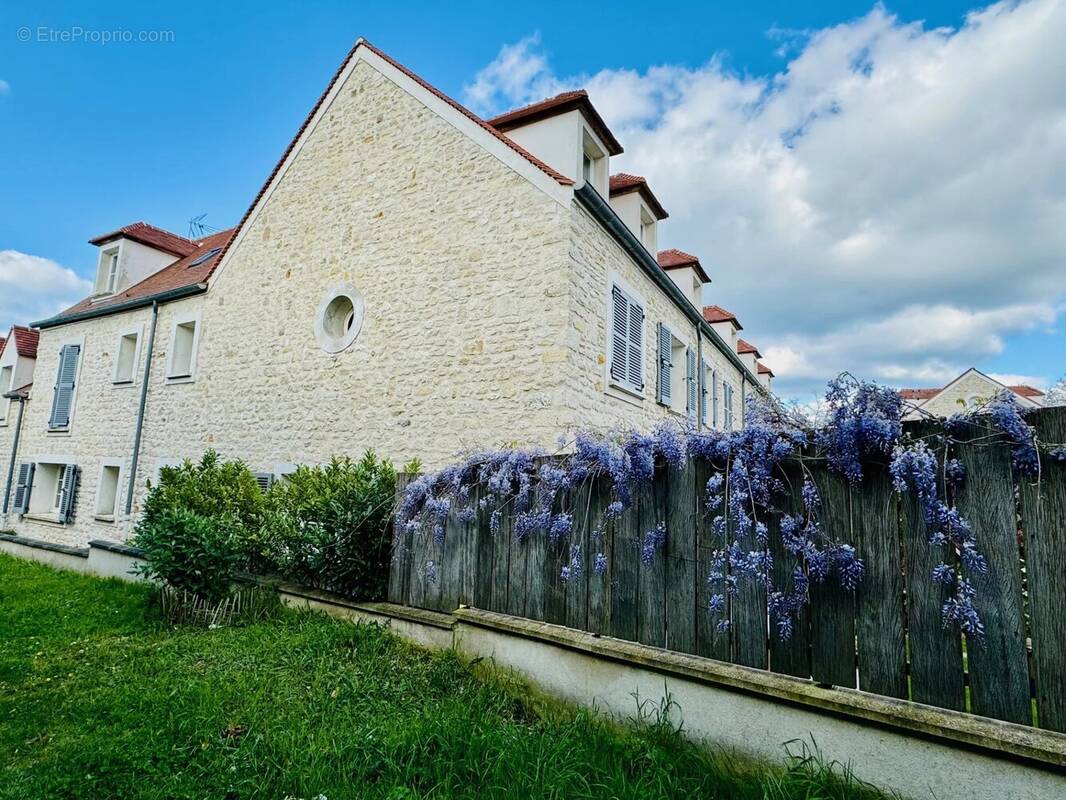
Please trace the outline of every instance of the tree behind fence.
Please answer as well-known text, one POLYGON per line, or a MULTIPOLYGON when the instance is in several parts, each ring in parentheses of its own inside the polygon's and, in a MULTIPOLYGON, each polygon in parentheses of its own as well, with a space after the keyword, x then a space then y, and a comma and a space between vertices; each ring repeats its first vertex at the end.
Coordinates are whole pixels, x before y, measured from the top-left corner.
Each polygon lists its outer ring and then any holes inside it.
MULTIPOLYGON (((585 484, 561 500, 574 519, 574 536, 553 542, 547 535, 531 535, 518 543, 506 511, 497 534, 490 533, 487 511, 466 525, 450 516, 442 546, 426 535, 415 535, 396 550, 390 572, 389 601, 448 613, 462 604, 776 672, 986 716, 1066 732, 1066 566, 1066 467, 1045 464, 1038 480, 1012 476, 1008 444, 986 441, 961 441, 956 454, 968 470, 956 507, 971 523, 989 564, 988 574, 971 576, 978 593, 976 603, 988 631, 984 643, 969 641, 940 621, 946 590, 929 578, 941 555, 929 546, 922 516, 913 496, 895 494, 885 465, 869 468, 862 486, 852 488, 817 459, 785 461, 783 476, 796 492, 783 513, 799 513, 802 474, 810 474, 822 494, 821 525, 833 538, 854 544, 867 569, 859 590, 849 593, 832 582, 812 585, 810 601, 787 642, 769 629, 766 589, 745 581, 729 603, 730 630, 717 632, 708 611, 707 579, 712 552, 723 544, 713 536, 704 490, 713 468, 694 460, 682 469, 663 465, 622 516, 605 524, 602 515, 610 499, 606 483, 585 484), (649 566, 641 562, 641 536, 665 519, 668 539, 649 566), (581 549, 583 569, 565 582, 560 576, 575 544, 581 549), (603 575, 593 570, 596 553, 605 555, 609 567, 603 575)), ((1066 442, 1066 408, 1038 410, 1028 418, 1043 442, 1066 442)), ((779 516, 770 519, 775 582, 784 584, 796 565, 776 534, 779 516)), ((921 435, 923 422, 910 429, 921 435)))

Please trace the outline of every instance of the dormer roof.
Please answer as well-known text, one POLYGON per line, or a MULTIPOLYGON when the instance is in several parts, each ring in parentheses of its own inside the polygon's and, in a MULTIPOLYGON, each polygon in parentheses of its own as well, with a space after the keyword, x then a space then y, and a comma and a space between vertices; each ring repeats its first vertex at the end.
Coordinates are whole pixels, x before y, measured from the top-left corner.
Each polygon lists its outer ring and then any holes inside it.
POLYGON ((764 364, 759 361, 757 365, 758 370, 758 374, 763 375, 767 375, 774 378, 774 374, 770 368, 764 364))
POLYGON ((742 339, 738 339, 737 344, 737 350, 738 354, 754 354, 756 358, 760 358, 761 354, 754 345, 742 339))
POLYGON ((689 267, 693 269, 703 283, 710 283, 711 279, 704 270, 697 257, 676 249, 670 249, 658 252, 657 259, 660 267, 666 270, 676 269, 689 267))
POLYGON ((731 322, 738 331, 744 329, 734 313, 717 305, 712 305, 703 307, 703 316, 705 321, 709 323, 731 322))
POLYGON ((136 222, 116 230, 89 240, 90 244, 99 246, 120 238, 127 238, 153 248, 181 257, 185 256, 195 251, 198 246, 195 242, 187 238, 144 222, 136 222))
MULTIPOLYGON (((39 340, 39 331, 28 327, 16 325, 11 328, 8 344, 14 346, 18 355, 25 358, 36 359, 39 340)), ((4 347, 0 347, 1 353, 4 347)))
POLYGON ((586 90, 582 89, 562 93, 535 103, 509 111, 488 120, 488 124, 502 133, 524 125, 574 110, 580 110, 596 134, 607 148, 609 155, 620 155, 623 151, 622 146, 611 132, 590 101, 586 90))
POLYGON ((626 173, 619 173, 609 177, 609 192, 611 197, 621 196, 633 192, 639 192, 658 220, 666 219, 669 215, 650 189, 646 178, 626 173))

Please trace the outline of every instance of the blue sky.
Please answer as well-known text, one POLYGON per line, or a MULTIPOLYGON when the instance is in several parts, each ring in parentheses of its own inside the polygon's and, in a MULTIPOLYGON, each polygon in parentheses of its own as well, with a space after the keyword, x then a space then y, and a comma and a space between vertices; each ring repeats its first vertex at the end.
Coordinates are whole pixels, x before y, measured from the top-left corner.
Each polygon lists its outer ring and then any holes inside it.
MULTIPOLYGON (((618 76, 651 76, 662 64, 691 77, 714 73, 716 87, 761 86, 764 93, 799 70, 799 55, 817 56, 818 30, 877 37, 867 49, 888 64, 929 44, 905 26, 919 22, 923 33, 942 27, 958 30, 975 3, 892 2, 879 12, 880 27, 860 24, 876 9, 871 3, 617 3, 593 21, 575 3, 505 4, 384 4, 313 2, 294 4, 190 2, 151 9, 143 3, 7 3, 0 18, 0 249, 48 260, 87 277, 96 262, 87 238, 140 218, 185 234, 190 218, 204 213, 209 224, 222 228, 235 223, 356 37, 364 36, 450 95, 476 105, 471 87, 480 73, 490 81, 497 106, 533 98, 540 87, 587 82, 616 86, 618 76), (541 67, 529 87, 501 86, 488 68, 508 45, 541 67), (54 39, 87 31, 166 31, 167 42, 63 42, 54 39)), ((641 170, 663 187, 660 198, 677 219, 677 247, 698 240, 715 279, 710 300, 733 304, 758 344, 777 353, 783 378, 807 345, 827 354, 821 362, 801 365, 790 388, 799 395, 838 367, 908 383, 936 383, 939 375, 972 363, 988 370, 1052 380, 1065 370, 1066 337, 1054 325, 1063 297, 1048 297, 1047 276, 1033 278, 1030 295, 1006 298, 1000 306, 978 292, 961 301, 950 282, 931 281, 928 289, 893 301, 917 309, 953 303, 970 313, 1021 311, 1051 304, 1032 328, 999 322, 997 342, 968 351, 951 342, 943 359, 927 347, 921 359, 878 355, 864 365, 862 353, 825 351, 834 335, 843 337, 887 310, 872 307, 866 317, 847 314, 848 296, 836 298, 842 309, 822 326, 820 315, 799 314, 790 328, 779 308, 756 301, 775 292, 773 276, 790 267, 756 248, 746 257, 744 241, 699 240, 700 197, 647 157, 644 164, 622 163, 629 171, 641 170), (764 271, 753 285, 736 277, 764 271)), ((613 110, 607 121, 638 144, 633 157, 649 152, 640 136, 656 132, 660 146, 670 131, 613 110)), ((806 306, 835 301, 819 288, 812 279, 810 297, 797 297, 791 284, 781 289, 806 306)), ((14 317, 32 303, 17 304, 15 287, 0 311, 14 317)), ((1061 96, 1034 100, 1037 109, 1062 110, 1061 96)), ((1036 252, 1033 271, 1065 268, 1036 252)), ((1016 265, 1001 257, 1002 280, 1016 265)))

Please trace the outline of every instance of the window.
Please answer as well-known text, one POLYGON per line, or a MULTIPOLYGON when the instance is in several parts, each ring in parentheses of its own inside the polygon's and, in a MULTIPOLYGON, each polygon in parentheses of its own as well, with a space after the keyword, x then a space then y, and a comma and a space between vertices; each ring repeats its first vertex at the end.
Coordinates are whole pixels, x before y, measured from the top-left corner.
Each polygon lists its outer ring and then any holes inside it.
POLYGON ((733 387, 727 383, 723 383, 724 407, 724 426, 726 430, 732 430, 734 426, 733 391, 733 387))
POLYGON ((648 210, 642 205, 640 208, 640 240, 650 254, 656 255, 657 250, 655 220, 648 210))
POLYGON ((587 130, 583 134, 581 168, 581 174, 584 181, 591 184, 595 188, 602 193, 605 189, 606 183, 606 155, 587 130))
POLYGON ((38 516, 64 524, 73 521, 80 471, 76 465, 58 462, 44 462, 35 464, 20 464, 18 487, 16 491, 15 506, 16 512, 38 516))
POLYGON ((717 370, 711 370, 711 401, 712 417, 711 426, 717 428, 720 420, 719 410, 719 384, 717 370))
POLYGON ((113 380, 113 384, 131 384, 134 380, 139 353, 139 344, 140 338, 139 331, 131 331, 120 335, 119 341, 116 352, 113 380))
POLYGON ((53 402, 48 427, 52 431, 68 429, 71 421, 75 396, 75 389, 81 346, 77 344, 66 344, 61 347, 60 351, 56 382, 54 387, 53 402))
POLYGON ((658 402, 678 414, 684 414, 694 421, 698 399, 695 351, 676 338, 667 326, 661 323, 658 327, 658 402))
POLYGON ((636 300, 617 285, 613 285, 611 293, 611 331, 609 373, 611 384, 642 395, 644 387, 643 337, 644 310, 642 304, 636 300))
POLYGON ((117 290, 119 277, 119 267, 121 247, 119 245, 107 250, 101 251, 95 290, 97 295, 111 295, 117 290))
POLYGON ((343 283, 332 287, 326 294, 317 309, 315 323, 315 335, 320 348, 330 354, 342 352, 353 344, 361 331, 364 315, 364 301, 362 295, 355 286, 349 283, 343 283))
POLYGON ((705 427, 709 424, 708 391, 708 383, 713 380, 713 374, 706 360, 700 362, 699 373, 699 417, 700 425, 705 427))
POLYGON ((188 268, 198 267, 222 251, 220 247, 216 247, 209 250, 195 259, 193 262, 188 265, 188 268))
POLYGON ((199 334, 199 317, 189 317, 176 321, 172 331, 170 351, 168 359, 167 380, 191 380, 195 371, 197 350, 199 334))
POLYGON ((587 151, 582 153, 582 178, 587 182, 591 182, 593 177, 593 160, 587 151))
POLYGON ((121 468, 118 462, 105 462, 101 467, 97 488, 94 516, 98 519, 105 521, 113 521, 116 515, 118 492, 120 481, 121 468))
POLYGON ((0 369, 0 424, 6 423, 8 416, 8 412, 11 401, 4 399, 3 395, 7 393, 11 390, 11 386, 13 370, 13 366, 6 366, 0 369))

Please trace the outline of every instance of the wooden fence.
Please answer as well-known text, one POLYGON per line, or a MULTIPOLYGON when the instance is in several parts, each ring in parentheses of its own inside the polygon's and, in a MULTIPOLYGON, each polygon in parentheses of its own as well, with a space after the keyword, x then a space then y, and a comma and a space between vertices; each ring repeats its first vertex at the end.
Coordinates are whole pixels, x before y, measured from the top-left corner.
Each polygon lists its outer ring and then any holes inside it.
MULTIPOLYGON (((842 686, 1058 731, 1066 730, 1066 465, 1044 464, 1039 480, 1012 477, 1009 445, 985 439, 960 441, 955 452, 968 471, 956 505, 976 533, 979 548, 989 562, 989 573, 972 577, 987 635, 981 645, 942 625, 941 608, 948 594, 929 577, 943 555, 929 545, 920 511, 911 496, 895 494, 885 466, 870 467, 862 486, 854 489, 815 459, 803 462, 822 494, 821 525, 836 539, 854 544, 867 569, 857 592, 844 591, 832 580, 811 587, 810 603, 790 640, 782 643, 769 630, 765 590, 746 581, 729 605, 731 631, 717 634, 708 609, 708 561, 716 546, 704 500, 711 466, 693 461, 685 468, 661 467, 654 481, 622 516, 603 527, 602 515, 609 500, 604 486, 583 486, 561 501, 574 517, 573 537, 554 542, 542 534, 516 542, 506 513, 497 535, 490 534, 486 513, 467 525, 450 518, 443 545, 417 534, 396 550, 390 575, 389 600, 417 607, 450 612, 463 604, 842 686), (649 567, 640 562, 640 539, 659 519, 667 522, 667 541, 649 567), (560 580, 572 543, 582 547, 585 565, 579 578, 560 580), (605 553, 610 567, 600 576, 592 569, 595 553, 605 553), (605 532, 594 542, 591 532, 602 527, 605 532)), ((1029 416, 1042 442, 1066 442, 1066 409, 1046 409, 1029 416)), ((796 564, 771 529, 775 575, 784 583, 796 564)), ((801 485, 799 462, 785 462, 793 487, 801 485)))

